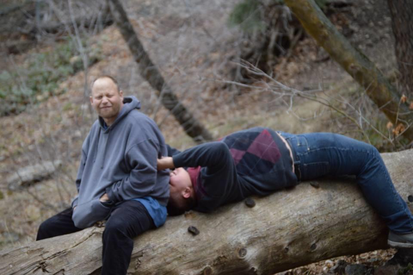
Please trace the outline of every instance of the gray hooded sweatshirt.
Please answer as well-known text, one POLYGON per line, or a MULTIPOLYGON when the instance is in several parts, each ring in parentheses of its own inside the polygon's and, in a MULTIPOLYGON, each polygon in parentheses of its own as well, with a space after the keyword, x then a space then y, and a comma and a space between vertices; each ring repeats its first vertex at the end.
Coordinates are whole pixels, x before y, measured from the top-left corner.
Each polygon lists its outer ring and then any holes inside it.
POLYGON ((167 149, 162 135, 154 121, 137 110, 140 106, 140 102, 134 97, 125 97, 123 106, 117 118, 113 124, 105 129, 104 122, 101 117, 95 122, 83 144, 81 161, 76 181, 78 196, 72 203, 72 207, 76 207, 72 216, 75 226, 79 228, 86 228, 98 221, 106 219, 110 213, 111 206, 126 200, 147 197, 151 197, 157 200, 161 205, 166 206, 169 196, 169 170, 157 171, 157 158, 167 155, 167 149), (101 203, 99 199, 106 192, 110 199, 109 203, 101 203))

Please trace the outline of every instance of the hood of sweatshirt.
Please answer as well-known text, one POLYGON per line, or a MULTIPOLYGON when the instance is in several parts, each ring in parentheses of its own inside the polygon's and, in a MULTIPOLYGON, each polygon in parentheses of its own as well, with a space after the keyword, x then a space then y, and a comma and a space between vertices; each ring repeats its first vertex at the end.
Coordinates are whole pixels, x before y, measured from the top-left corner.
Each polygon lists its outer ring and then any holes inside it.
POLYGON ((124 104, 117 117, 113 124, 105 129, 104 125, 105 125, 103 118, 99 116, 99 122, 100 126, 104 132, 107 132, 114 128, 128 113, 135 109, 139 109, 141 108, 141 104, 139 100, 134 96, 127 96, 129 97, 124 97, 123 102, 124 104))

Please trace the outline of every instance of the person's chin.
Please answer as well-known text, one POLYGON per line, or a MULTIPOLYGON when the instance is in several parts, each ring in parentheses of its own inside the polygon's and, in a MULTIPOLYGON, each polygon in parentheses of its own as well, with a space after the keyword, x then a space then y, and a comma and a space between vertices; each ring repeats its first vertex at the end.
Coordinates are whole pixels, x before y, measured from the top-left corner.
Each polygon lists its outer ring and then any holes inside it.
POLYGON ((99 111, 100 116, 105 117, 111 117, 113 114, 113 110, 110 108, 106 108, 108 109, 100 109, 100 113, 99 111))

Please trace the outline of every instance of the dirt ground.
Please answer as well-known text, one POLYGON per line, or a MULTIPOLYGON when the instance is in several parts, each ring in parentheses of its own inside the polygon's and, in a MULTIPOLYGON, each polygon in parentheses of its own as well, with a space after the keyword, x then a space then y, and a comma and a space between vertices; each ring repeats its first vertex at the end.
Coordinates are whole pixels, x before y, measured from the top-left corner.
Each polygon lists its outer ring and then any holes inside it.
MULTIPOLYGON (((152 117, 159 125, 168 143, 180 149, 187 148, 194 144, 184 133, 177 123, 159 103, 149 85, 139 77, 137 67, 116 27, 112 25, 90 39, 90 47, 101 45, 105 58, 85 72, 81 72, 63 81, 59 86, 67 88, 68 92, 60 96, 52 97, 20 114, 0 118, 1 135, 0 140, 0 250, 34 241, 38 226, 42 221, 68 206, 76 192, 74 184, 81 145, 95 116, 91 113, 85 91, 85 78, 103 74, 115 75, 126 94, 137 96, 143 103, 142 111, 152 117), (17 169, 47 160, 61 160, 63 164, 51 178, 35 184, 20 191, 10 190, 7 180, 17 169)), ((330 131, 360 138, 360 134, 351 122, 316 102, 279 93, 242 88, 230 82, 228 68, 232 66, 240 44, 238 30, 227 27, 226 20, 237 0, 200 1, 124 0, 131 20, 146 49, 173 89, 194 114, 198 117, 217 138, 233 131, 259 125, 294 133, 321 131, 330 131)), ((376 111, 361 89, 348 74, 326 55, 310 37, 299 42, 292 55, 279 63, 275 69, 277 80, 289 86, 325 97, 347 109, 346 97, 351 97, 356 108, 363 109, 366 117, 375 117, 384 129, 386 122, 382 115, 376 111)), ((386 0, 358 0, 341 15, 334 18, 347 33, 348 39, 368 56, 387 75, 396 69, 389 13, 388 15, 386 0)), ((341 260, 353 263, 381 264, 394 254, 393 249, 329 260, 290 271, 282 274, 319 274, 326 273, 341 260)), ((1 70, 24 61, 28 55, 48 48, 44 46, 38 46, 27 53, 16 56, 2 56, 1 70)))

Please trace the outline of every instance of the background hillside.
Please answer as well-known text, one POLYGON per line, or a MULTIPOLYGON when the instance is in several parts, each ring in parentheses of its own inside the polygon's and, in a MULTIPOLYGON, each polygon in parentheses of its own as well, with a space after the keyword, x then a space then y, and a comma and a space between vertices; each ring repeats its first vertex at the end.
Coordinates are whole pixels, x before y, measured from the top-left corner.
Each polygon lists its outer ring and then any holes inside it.
MULTIPOLYGON (((0 7, 0 85, 0 129, 0 250, 33 241, 39 225, 42 221, 68 206, 76 191, 74 184, 82 142, 96 117, 91 110, 88 97, 90 81, 96 76, 108 74, 117 78, 125 94, 137 96, 142 103, 142 111, 156 121, 169 144, 180 149, 187 148, 195 144, 183 131, 181 127, 161 104, 150 86, 139 74, 137 66, 118 30, 108 16, 102 1, 40 1, 40 6, 34 1, 3 1, 0 7), (24 181, 24 168, 33 166, 35 177, 24 181), (48 165, 49 172, 38 175, 48 165)), ((343 134, 372 143, 382 151, 391 151, 406 148, 394 141, 386 119, 373 105, 358 84, 318 46, 312 38, 304 34, 289 48, 270 62, 268 75, 287 86, 327 100, 331 106, 325 106, 316 101, 294 96, 286 90, 266 89, 275 85, 271 78, 244 74, 239 65, 246 48, 252 48, 251 36, 240 27, 229 24, 229 18, 239 0, 190 1, 172 0, 124 0, 122 2, 143 45, 171 88, 189 109, 208 129, 217 138, 234 131, 255 126, 265 126, 292 133, 327 131, 343 134), (357 126, 345 116, 334 111, 331 107, 337 108, 356 118, 363 127, 363 135, 357 126)), ((394 77, 396 69, 391 21, 385 0, 331 1, 338 4, 328 6, 329 18, 355 46, 362 50, 389 78, 394 77)), ((353 261, 373 258, 379 260, 393 251, 384 251, 373 255, 353 257, 353 261)), ((333 267, 331 263, 322 263, 316 268, 326 268, 333 267)))

